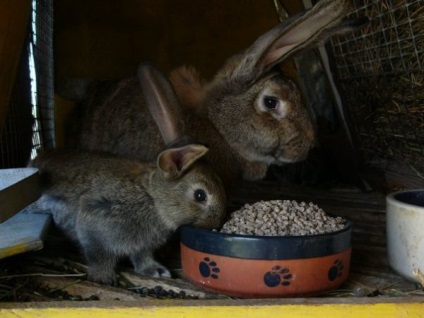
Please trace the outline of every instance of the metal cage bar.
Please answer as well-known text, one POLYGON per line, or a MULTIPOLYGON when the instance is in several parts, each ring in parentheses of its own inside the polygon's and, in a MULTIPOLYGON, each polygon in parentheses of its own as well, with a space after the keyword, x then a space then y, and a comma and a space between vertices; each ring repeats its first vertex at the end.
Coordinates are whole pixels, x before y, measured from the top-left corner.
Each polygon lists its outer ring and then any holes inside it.
POLYGON ((33 9, 31 22, 28 26, 26 41, 21 55, 16 82, 15 82, 4 128, 0 135, 0 168, 9 168, 26 166, 31 157, 35 156, 38 149, 47 148, 54 148, 55 144, 54 133, 54 123, 53 50, 53 5, 52 0, 33 0, 33 9))
POLYGON ((353 120, 354 128, 357 133, 365 163, 374 166, 416 176, 424 180, 424 29, 424 6, 421 0, 355 0, 352 15, 367 15, 371 21, 362 31, 334 38, 331 44, 336 75, 339 79, 341 91, 353 120))

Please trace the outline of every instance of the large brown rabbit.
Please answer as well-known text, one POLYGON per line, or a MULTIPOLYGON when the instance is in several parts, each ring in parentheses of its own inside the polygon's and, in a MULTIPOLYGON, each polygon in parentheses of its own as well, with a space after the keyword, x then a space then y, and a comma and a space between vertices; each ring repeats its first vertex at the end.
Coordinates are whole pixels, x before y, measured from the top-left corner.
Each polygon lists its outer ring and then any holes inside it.
MULTIPOLYGON (((246 51, 229 59, 210 82, 202 81, 194 69, 183 67, 172 72, 170 78, 182 107, 165 111, 163 115, 173 117, 185 132, 210 147, 209 159, 214 165, 227 187, 231 185, 241 177, 248 180, 262 179, 270 165, 295 162, 305 159, 315 142, 314 128, 310 117, 301 100, 300 92, 293 82, 283 77, 278 70, 279 64, 293 54, 324 41, 334 34, 351 31, 363 23, 365 19, 342 20, 349 10, 349 0, 322 0, 311 9, 288 19, 256 40, 246 51)), ((79 131, 79 135, 71 134, 80 148, 106 151, 132 158, 151 160, 155 158, 164 145, 159 132, 144 102, 137 78, 128 78, 99 85, 85 102, 80 123, 76 125, 74 131, 79 131)))
MULTIPOLYGON (((51 213, 54 221, 68 236, 78 242, 88 262, 88 278, 96 282, 112 284, 116 282, 115 268, 119 260, 126 257, 130 258, 137 273, 148 276, 161 277, 170 277, 170 271, 153 259, 153 251, 161 246, 181 225, 188 224, 205 228, 218 228, 224 220, 226 209, 226 196, 223 184, 218 176, 202 159, 209 149, 199 144, 185 144, 188 138, 182 136, 173 122, 168 121, 166 127, 159 124, 165 143, 174 144, 158 154, 156 164, 118 157, 110 154, 85 152, 78 153, 60 152, 51 152, 40 156, 33 161, 32 165, 39 168, 44 182, 43 196, 29 208, 29 212, 51 213)), ((154 115, 160 114, 164 104, 176 102, 170 83, 147 64, 140 69, 140 78, 147 102, 154 115)))

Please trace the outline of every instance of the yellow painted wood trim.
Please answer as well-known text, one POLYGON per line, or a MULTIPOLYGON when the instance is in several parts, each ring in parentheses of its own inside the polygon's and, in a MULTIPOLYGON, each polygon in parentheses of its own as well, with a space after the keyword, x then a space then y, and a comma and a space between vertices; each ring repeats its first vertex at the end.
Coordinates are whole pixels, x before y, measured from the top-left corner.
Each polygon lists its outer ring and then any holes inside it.
POLYGON ((239 318, 243 317, 268 318, 278 317, 291 318, 308 318, 312 317, 317 318, 332 317, 355 318, 372 318, 383 317, 388 318, 392 317, 401 318, 417 318, 424 317, 424 302, 404 303, 365 303, 355 304, 351 303, 345 304, 341 303, 337 304, 293 304, 271 305, 251 305, 211 306, 206 305, 186 306, 174 306, 169 302, 163 301, 170 306, 151 306, 147 305, 140 307, 97 307, 98 302, 91 302, 91 307, 86 306, 75 308, 55 308, 51 307, 41 308, 16 308, 0 309, 0 317, 5 318, 36 318, 40 317, 47 318, 60 317, 73 318, 92 317, 101 318, 105 317, 124 318, 140 317, 147 318, 152 317, 159 318, 205 318, 220 317, 239 318))
POLYGON ((2 132, 3 126, 7 113, 10 98, 14 83, 23 45, 25 40, 26 33, 31 10, 31 0, 14 0, 12 1, 0 1, 0 87, 0 133, 2 132))

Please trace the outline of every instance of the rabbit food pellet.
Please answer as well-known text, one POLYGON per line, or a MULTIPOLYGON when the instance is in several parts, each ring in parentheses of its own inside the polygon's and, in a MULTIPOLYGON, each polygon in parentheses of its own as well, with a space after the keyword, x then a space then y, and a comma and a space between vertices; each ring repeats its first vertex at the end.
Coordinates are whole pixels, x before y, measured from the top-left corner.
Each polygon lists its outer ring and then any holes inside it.
POLYGON ((261 236, 302 236, 329 233, 343 229, 346 225, 346 220, 340 217, 333 217, 329 216, 320 208, 312 203, 299 202, 287 200, 273 200, 271 201, 260 201, 253 204, 246 204, 240 209, 232 213, 231 218, 225 223, 220 231, 222 233, 261 236))

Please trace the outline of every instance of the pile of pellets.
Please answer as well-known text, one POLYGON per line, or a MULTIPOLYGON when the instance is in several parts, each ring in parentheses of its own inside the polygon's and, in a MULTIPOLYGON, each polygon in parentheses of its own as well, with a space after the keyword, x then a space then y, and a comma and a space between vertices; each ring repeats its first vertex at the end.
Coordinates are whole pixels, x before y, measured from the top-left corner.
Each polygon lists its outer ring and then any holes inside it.
POLYGON ((260 236, 303 236, 330 233, 344 229, 346 225, 346 220, 340 217, 332 217, 326 214, 323 210, 313 203, 309 203, 286 200, 273 200, 271 201, 260 201, 253 204, 246 204, 240 209, 232 213, 231 217, 223 226, 219 232, 223 233, 260 236))

